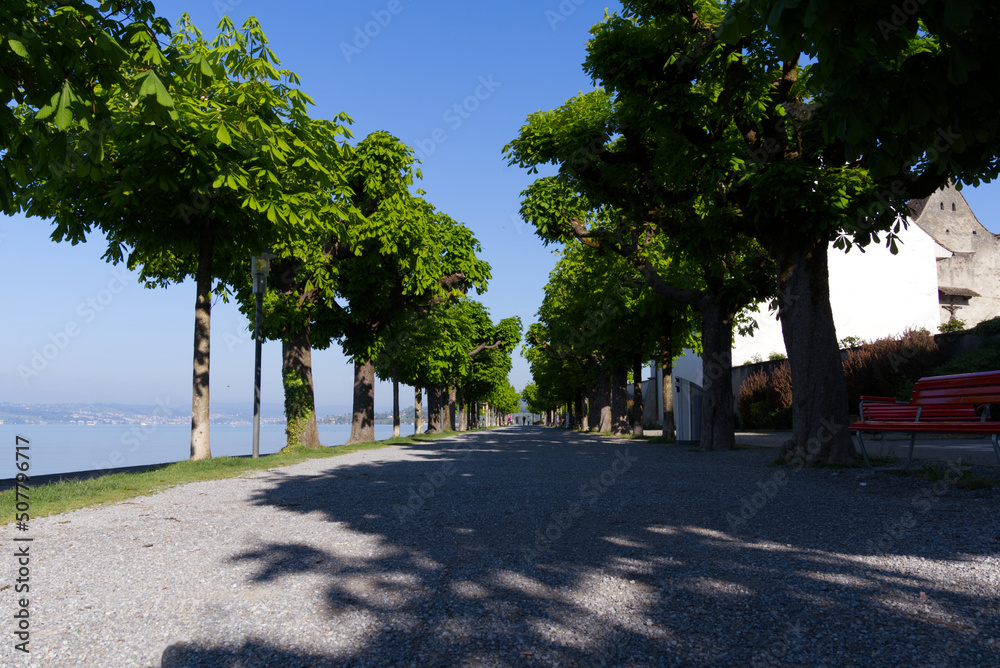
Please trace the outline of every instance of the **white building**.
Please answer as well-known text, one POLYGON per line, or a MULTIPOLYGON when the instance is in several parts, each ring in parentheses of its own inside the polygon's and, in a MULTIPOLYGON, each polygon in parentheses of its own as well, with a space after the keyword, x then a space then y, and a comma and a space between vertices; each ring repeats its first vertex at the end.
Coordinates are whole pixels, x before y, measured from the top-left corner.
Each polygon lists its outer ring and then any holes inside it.
MULTIPOLYGON (((1000 237, 989 232, 978 220, 961 193, 949 186, 928 198, 911 202, 913 217, 899 235, 898 252, 895 256, 882 244, 871 243, 862 253, 857 247, 846 253, 832 247, 829 252, 829 276, 832 307, 838 341, 848 337, 870 340, 901 334, 905 330, 923 328, 933 333, 954 315, 969 327, 1000 314, 1000 237)), ((733 366, 786 354, 778 317, 763 303, 754 318, 759 326, 751 337, 737 336, 733 347, 733 366)), ((681 426, 686 418, 678 414, 698 410, 702 369, 700 357, 689 352, 674 365, 674 401, 679 440, 697 440, 694 433, 682 434, 681 426)), ((660 399, 651 397, 646 414, 649 421, 658 421, 660 399)))
MULTIPOLYGON (((933 333, 954 314, 969 327, 1000 314, 1000 240, 980 223, 960 192, 949 186, 928 198, 910 203, 914 214, 899 235, 898 254, 894 255, 882 244, 871 243, 862 254, 857 247, 846 253, 832 247, 829 252, 829 268, 831 300, 838 341, 848 337, 870 340, 899 334, 909 328, 923 328, 933 333)), ((766 359, 773 353, 786 354, 777 315, 763 306, 755 318, 760 328, 750 337, 737 337, 734 343, 733 364, 739 366, 757 358, 766 359)))

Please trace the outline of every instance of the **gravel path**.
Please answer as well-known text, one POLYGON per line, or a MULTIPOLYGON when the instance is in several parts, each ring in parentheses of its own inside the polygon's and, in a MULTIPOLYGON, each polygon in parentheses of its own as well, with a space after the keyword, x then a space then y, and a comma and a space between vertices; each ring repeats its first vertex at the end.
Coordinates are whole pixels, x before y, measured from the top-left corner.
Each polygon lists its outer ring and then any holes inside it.
MULTIPOLYGON (((554 429, 517 427, 318 460, 235 479, 184 485, 150 497, 31 522, 31 660, 12 649, 13 589, 3 588, 2 613, 6 623, 0 665, 116 667, 387 666, 1000 666, 1000 488, 967 492, 947 483, 862 471, 771 469, 772 449, 700 454, 684 448, 577 435, 554 429)), ((6 557, 0 587, 15 581, 14 559, 6 557)), ((3 553, 13 554, 13 527, 4 529, 3 553)))

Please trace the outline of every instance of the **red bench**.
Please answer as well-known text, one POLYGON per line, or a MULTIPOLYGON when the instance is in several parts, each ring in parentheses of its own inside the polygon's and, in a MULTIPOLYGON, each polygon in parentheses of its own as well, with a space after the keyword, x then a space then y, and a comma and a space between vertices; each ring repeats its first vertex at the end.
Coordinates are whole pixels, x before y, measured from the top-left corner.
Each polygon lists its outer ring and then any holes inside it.
POLYGON ((875 433, 896 432, 911 433, 908 457, 903 469, 910 465, 917 433, 942 433, 990 435, 997 459, 1000 464, 1000 422, 989 421, 989 404, 1000 403, 1000 371, 921 378, 915 385, 909 402, 897 402, 891 397, 862 397, 860 408, 860 421, 849 426, 855 432, 859 448, 866 464, 872 468, 862 436, 864 432, 875 433))

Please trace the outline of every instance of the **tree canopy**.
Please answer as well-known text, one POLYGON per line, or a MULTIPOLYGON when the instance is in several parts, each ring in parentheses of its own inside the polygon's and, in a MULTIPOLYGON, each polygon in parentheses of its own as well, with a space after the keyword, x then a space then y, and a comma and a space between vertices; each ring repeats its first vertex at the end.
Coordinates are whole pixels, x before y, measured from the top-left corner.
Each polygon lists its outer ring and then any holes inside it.
POLYGON ((102 0, 95 5, 85 0, 8 0, 0 5, 0 106, 0 210, 8 214, 19 208, 14 194, 36 170, 71 169, 76 158, 68 151, 65 132, 71 128, 89 139, 83 150, 84 156, 101 152, 100 133, 106 129, 110 115, 108 98, 115 90, 124 89, 150 122, 177 119, 173 101, 161 78, 168 57, 159 48, 158 37, 169 34, 168 22, 155 16, 153 3, 140 0, 102 0))
POLYGON ((71 169, 39 174, 23 200, 29 214, 55 220, 54 240, 80 243, 96 228, 105 234, 108 245, 104 259, 136 268, 148 286, 166 285, 193 276, 197 284, 193 398, 192 458, 209 458, 208 409, 210 311, 213 283, 219 292, 246 280, 247 257, 269 246, 304 245, 343 215, 337 196, 345 183, 340 143, 346 130, 337 122, 312 120, 308 115, 309 97, 297 88, 298 76, 280 66, 258 22, 251 17, 239 30, 225 17, 220 23, 220 34, 209 43, 185 14, 171 42, 172 67, 185 75, 169 77, 178 122, 150 126, 145 115, 137 112, 126 88, 119 87, 108 93, 112 121, 98 150, 78 152, 83 158, 71 169))

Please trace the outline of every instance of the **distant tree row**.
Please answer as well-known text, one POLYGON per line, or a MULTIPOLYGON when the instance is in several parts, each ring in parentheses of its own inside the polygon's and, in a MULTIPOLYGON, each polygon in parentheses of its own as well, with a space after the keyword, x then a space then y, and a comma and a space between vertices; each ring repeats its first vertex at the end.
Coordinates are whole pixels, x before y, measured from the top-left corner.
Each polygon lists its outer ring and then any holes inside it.
MULTIPOLYGON (((411 149, 386 132, 375 132, 353 146, 346 113, 331 120, 310 117, 311 98, 298 88, 299 78, 281 66, 257 20, 251 17, 239 28, 223 17, 216 38, 207 41, 185 13, 173 32, 148 1, 103 0, 95 6, 82 0, 29 0, 0 7, 0 92, 6 104, 0 114, 0 207, 7 213, 18 211, 54 221, 53 240, 80 243, 97 231, 107 239, 106 260, 138 269, 147 288, 196 279, 191 458, 210 458, 209 397, 211 309, 213 296, 236 296, 245 312, 254 313, 248 258, 267 250, 276 255, 265 311, 266 337, 281 341, 289 446, 318 447, 310 351, 338 342, 355 365, 354 419, 350 441, 373 440, 374 378, 377 359, 392 359, 382 375, 424 387, 462 390, 459 401, 510 405, 499 377, 509 372, 509 354, 521 337, 519 321, 490 322, 485 309, 466 298, 469 290, 484 292, 491 273, 470 230, 437 210, 412 188, 419 175, 411 149), (406 342, 405 354, 425 360, 426 371, 399 351, 407 332, 437 327, 429 323, 452 323, 454 340, 431 336, 406 342), (469 361, 460 364, 452 358, 462 345, 469 361)), ((441 428, 432 408, 431 427, 441 428)))
MULTIPOLYGON (((526 338, 525 356, 530 364, 534 381, 525 393, 530 411, 547 414, 553 411, 568 414, 572 426, 580 429, 619 434, 642 434, 644 398, 641 384, 642 368, 648 360, 661 357, 667 360, 665 371, 669 388, 670 362, 684 347, 699 347, 693 335, 698 323, 697 315, 661 298, 642 280, 635 268, 617 255, 604 253, 572 240, 561 253, 561 257, 550 276, 538 314, 540 321, 530 326, 526 338), (628 375, 632 376, 634 404, 631 424, 627 420, 628 375)), ((666 405, 666 419, 672 421, 672 409, 666 405)))
MULTIPOLYGON (((610 15, 593 29, 584 68, 599 87, 551 111, 535 113, 504 151, 510 163, 535 172, 541 165, 555 165, 557 174, 537 179, 523 194, 522 215, 546 241, 581 241, 599 255, 617 254, 663 299, 698 314, 704 367, 702 448, 729 449, 734 443, 731 350, 734 327, 752 304, 770 299, 780 319, 792 373, 794 438, 781 449, 786 460, 813 463, 854 459, 848 430, 846 389, 830 304, 827 265, 830 246, 844 250, 884 241, 894 251, 912 199, 927 196, 950 180, 971 185, 994 178, 1000 170, 997 72, 991 65, 998 8, 986 0, 897 3, 885 0, 846 3, 835 0, 699 0, 680 2, 625 0, 623 13, 610 15)), ((545 379, 553 364, 540 367, 534 384, 542 396, 557 387, 545 379)), ((544 332, 529 328, 529 340, 545 341, 544 332)), ((612 348, 600 348, 599 356, 611 356, 612 348)), ((621 281, 610 271, 604 281, 621 281)), ((544 311, 539 328, 549 328, 544 311)))

